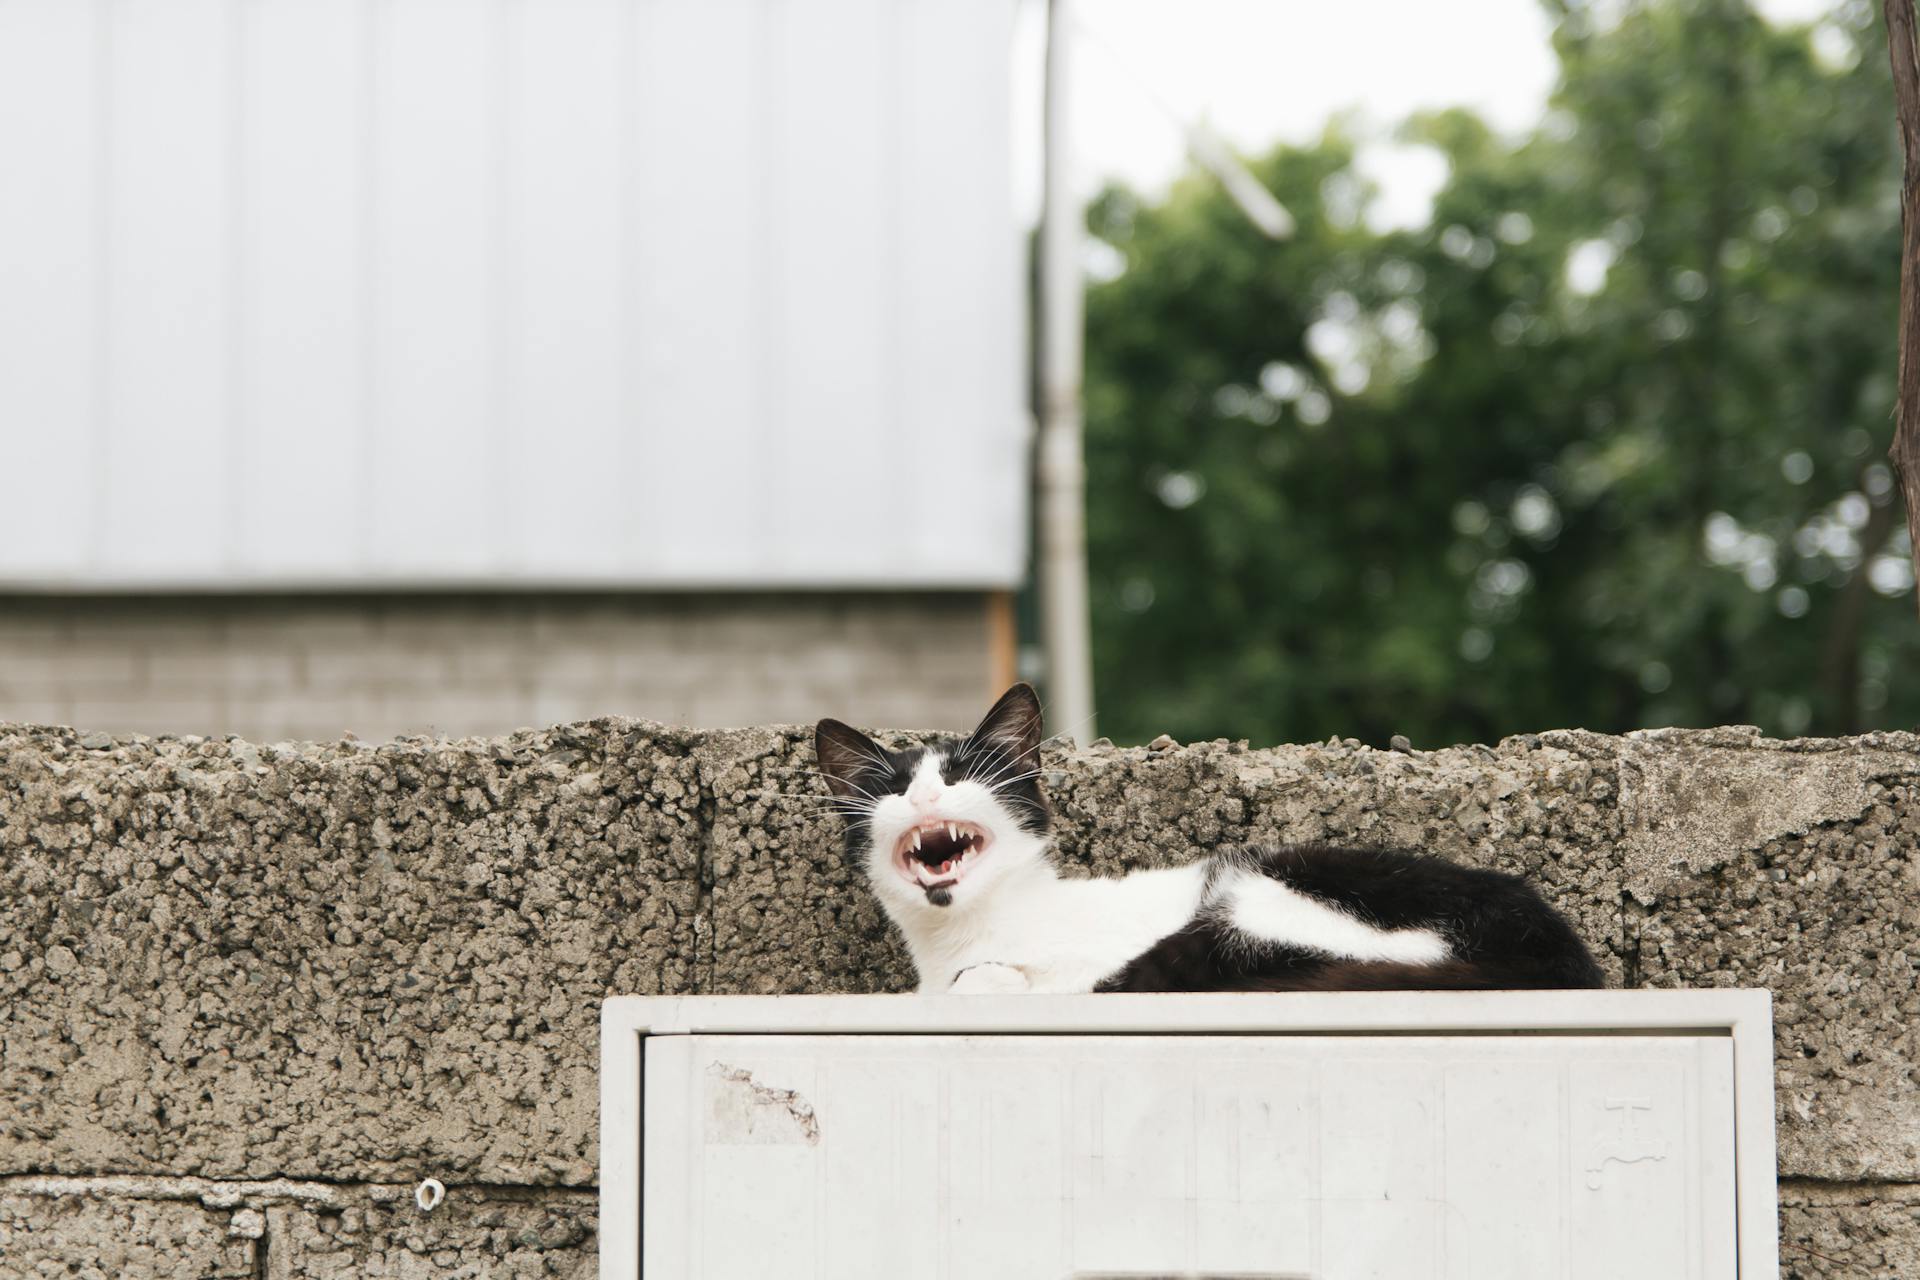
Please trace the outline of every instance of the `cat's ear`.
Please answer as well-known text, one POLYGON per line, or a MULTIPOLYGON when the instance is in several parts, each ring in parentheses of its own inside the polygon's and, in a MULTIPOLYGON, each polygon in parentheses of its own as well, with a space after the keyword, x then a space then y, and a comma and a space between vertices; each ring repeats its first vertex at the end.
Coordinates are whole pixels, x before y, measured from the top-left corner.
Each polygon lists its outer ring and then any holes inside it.
POLYGON ((861 787, 857 780, 886 759, 884 752, 873 740, 845 723, 832 719, 823 719, 816 725, 815 746, 819 768, 836 796, 848 799, 862 797, 871 789, 861 787))
POLYGON ((983 753, 1004 761, 1010 773, 1027 773, 1040 767, 1038 751, 1041 740, 1042 720, 1039 698, 1031 685, 1021 681, 1006 691, 983 718, 969 739, 969 743, 981 749, 983 753))

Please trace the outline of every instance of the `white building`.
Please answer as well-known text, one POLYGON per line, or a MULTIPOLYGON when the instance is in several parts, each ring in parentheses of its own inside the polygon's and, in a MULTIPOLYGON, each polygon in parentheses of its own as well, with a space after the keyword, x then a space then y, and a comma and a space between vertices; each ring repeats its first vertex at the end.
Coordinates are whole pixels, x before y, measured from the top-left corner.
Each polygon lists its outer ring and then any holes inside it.
POLYGON ((1026 573, 1029 416, 1025 404, 1024 255, 1010 197, 1008 0, 0 0, 0 717, 123 729, 284 736, 486 731, 612 712, 707 724, 837 715, 872 722, 959 724, 1012 674, 1011 591, 1026 573))

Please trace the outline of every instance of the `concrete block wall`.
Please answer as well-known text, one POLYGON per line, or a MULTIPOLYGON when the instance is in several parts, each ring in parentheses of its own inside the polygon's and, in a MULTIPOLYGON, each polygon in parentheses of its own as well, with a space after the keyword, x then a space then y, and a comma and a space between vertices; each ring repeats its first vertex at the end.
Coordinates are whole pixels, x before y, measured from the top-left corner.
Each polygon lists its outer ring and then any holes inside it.
POLYGON ((893 593, 467 596, 407 594, 318 596, 0 597, 0 720, 68 725, 109 732, 236 734, 258 741, 331 740, 349 732, 368 742, 412 734, 458 737, 621 713, 689 726, 722 727, 808 718, 824 708, 875 722, 967 726, 1011 679, 1011 640, 1003 599, 980 593, 893 593))
MULTIPOLYGON (((821 815, 804 729, 701 732, 612 719, 490 739, 266 746, 206 738, 144 739, 0 726, 0 1274, 589 1276, 593 1272, 597 1008, 604 993, 890 991, 908 984, 906 961, 821 815), (448 1185, 446 1203, 423 1214, 409 1194, 428 1175, 448 1185)), ((1179 862, 1228 841, 1334 839, 1406 845, 1531 875, 1577 923, 1617 984, 1769 987, 1775 991, 1784 1274, 1800 1279, 1920 1275, 1920 1001, 1920 736, 1783 743, 1724 728, 1615 737, 1565 731, 1429 752, 1383 753, 1350 741, 1255 750, 1231 743, 1047 751, 1064 862, 1098 872, 1179 862)))

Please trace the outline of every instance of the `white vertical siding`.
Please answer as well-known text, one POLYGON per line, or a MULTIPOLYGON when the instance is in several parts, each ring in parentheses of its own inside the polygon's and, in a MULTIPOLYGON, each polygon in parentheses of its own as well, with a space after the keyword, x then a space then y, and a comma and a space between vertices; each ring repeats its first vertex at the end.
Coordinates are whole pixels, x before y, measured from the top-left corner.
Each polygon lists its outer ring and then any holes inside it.
POLYGON ((370 568, 398 576, 461 575, 499 569, 503 550, 498 519, 503 506, 503 273, 504 57, 502 0, 409 0, 377 6, 372 36, 373 348, 369 482, 370 568))
POLYGON ((239 8, 229 0, 170 0, 166 3, 110 3, 106 33, 104 232, 105 303, 104 438, 92 464, 102 469, 100 562, 130 577, 221 576, 229 570, 235 535, 230 504, 235 494, 236 168, 232 162, 238 126, 236 20, 239 8))
POLYGON ((0 3, 0 495, 0 579, 79 575, 92 565, 98 513, 98 430, 103 370, 100 243, 103 53, 99 0, 5 0, 0 3))
POLYGON ((103 588, 349 585, 360 582, 687 585, 997 585, 1018 580, 1024 555, 1025 429, 1020 255, 1009 195, 1007 0, 0 0, 0 462, 9 482, 0 528, 0 586, 103 588))
POLYGON ((576 573, 616 576, 637 562, 646 545, 630 536, 631 470, 642 451, 628 448, 630 411, 626 397, 628 252, 627 152, 631 136, 632 13, 625 0, 584 0, 556 6, 541 0, 511 0, 507 35, 504 344, 501 360, 507 398, 502 415, 508 494, 498 515, 509 573, 538 577, 576 573))
POLYGON ((239 154, 239 397, 235 504, 241 515, 234 560, 241 575, 349 576, 363 566, 369 364, 366 325, 370 295, 367 157, 370 128, 368 77, 369 5, 351 2, 319 7, 308 0, 254 0, 243 7, 239 154))
POLYGON ((640 6, 636 33, 633 173, 627 229, 633 257, 630 285, 634 320, 629 368, 635 420, 663 425, 647 432, 630 476, 630 555, 673 544, 673 571, 689 577, 734 580, 771 569, 769 502, 780 483, 767 446, 789 422, 770 385, 776 345, 772 195, 776 86, 770 83, 772 43, 782 14, 757 0, 652 0, 640 6))
POLYGON ((820 563, 861 578, 892 553, 886 545, 918 513, 944 526, 953 523, 926 501, 939 482, 902 466, 907 442, 891 429, 891 390, 897 369, 886 279, 899 268, 888 136, 898 123, 891 50, 892 0, 816 0, 787 10, 778 30, 771 80, 781 96, 774 136, 775 310, 785 336, 770 372, 770 389, 788 426, 773 441, 778 484, 771 503, 781 567, 820 563), (800 424, 835 422, 833 435, 821 439, 800 424), (822 504, 814 496, 824 492, 845 494, 851 501, 822 504), (837 64, 838 75, 820 76, 816 69, 837 64))

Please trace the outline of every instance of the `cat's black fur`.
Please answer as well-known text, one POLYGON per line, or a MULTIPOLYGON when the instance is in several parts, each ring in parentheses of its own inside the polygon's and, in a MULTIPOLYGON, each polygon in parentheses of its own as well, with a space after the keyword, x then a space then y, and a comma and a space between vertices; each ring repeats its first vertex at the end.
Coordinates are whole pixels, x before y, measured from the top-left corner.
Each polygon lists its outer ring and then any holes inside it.
POLYGON ((1346 849, 1317 845, 1255 846, 1214 856, 1208 873, 1209 889, 1229 867, 1251 868, 1381 928, 1433 928, 1449 941, 1455 956, 1440 964, 1422 965, 1353 961, 1280 945, 1253 945, 1205 906, 1184 929, 1162 939, 1096 988, 1100 991, 1317 990, 1591 988, 1604 986, 1603 974, 1569 924, 1523 880, 1503 873, 1463 867, 1435 858, 1382 849, 1346 849))

